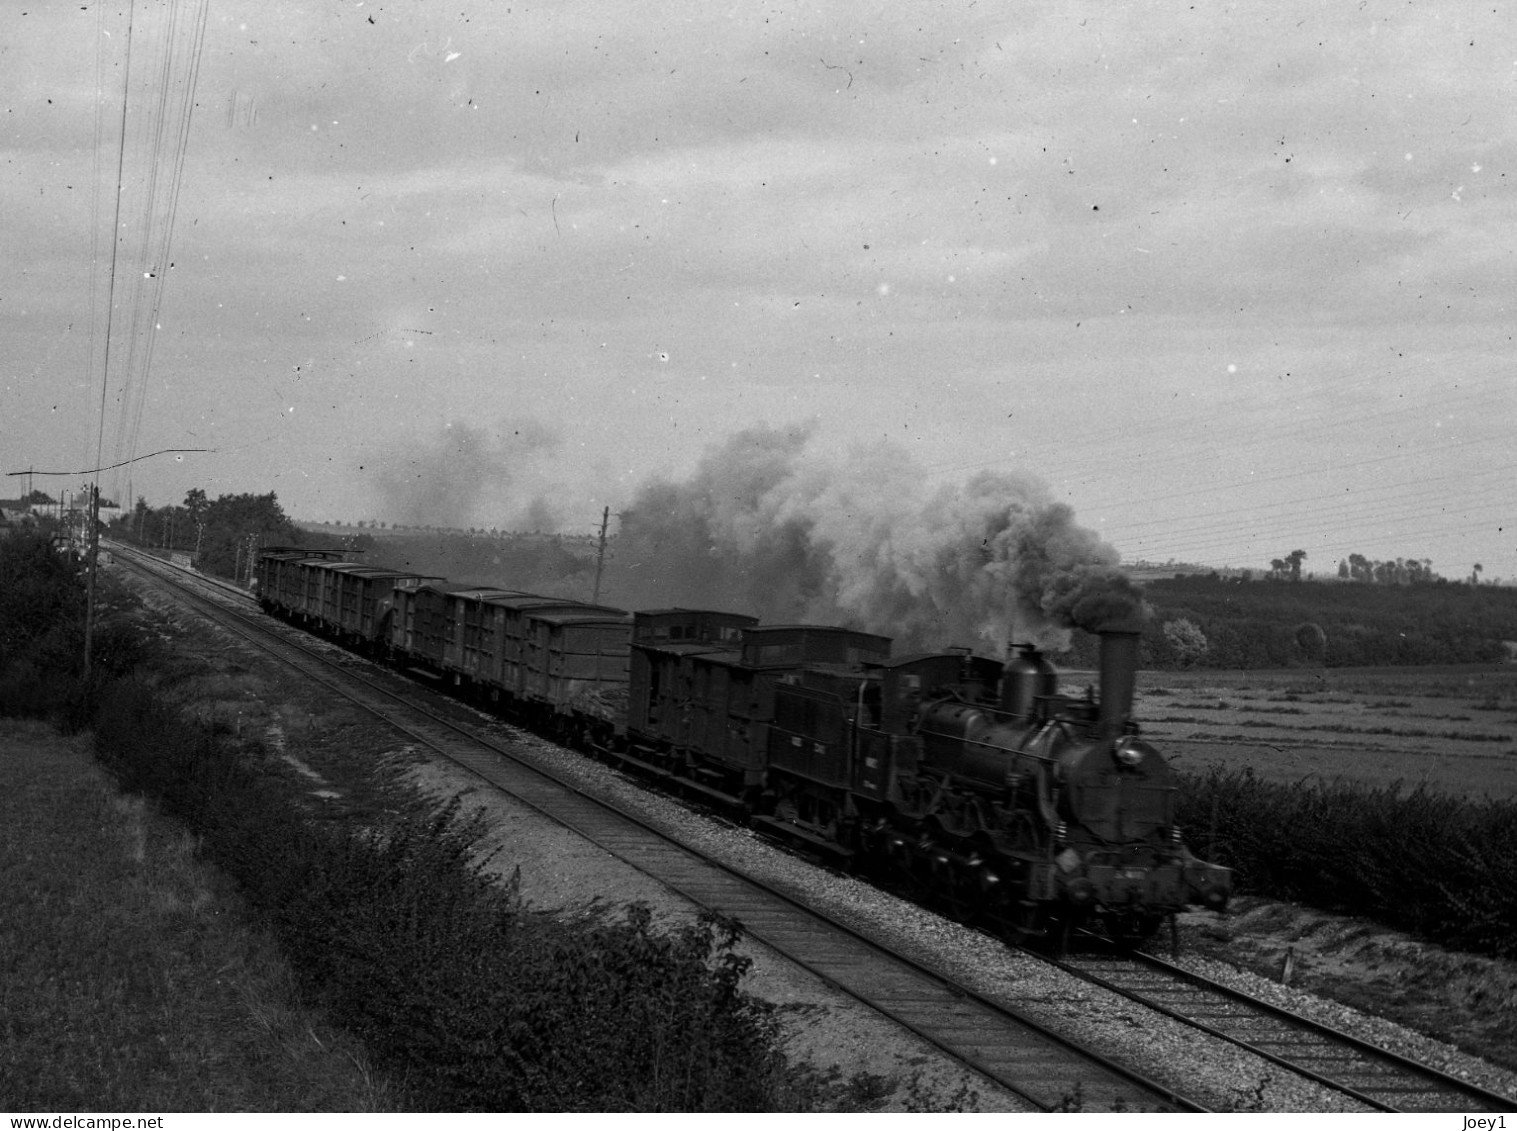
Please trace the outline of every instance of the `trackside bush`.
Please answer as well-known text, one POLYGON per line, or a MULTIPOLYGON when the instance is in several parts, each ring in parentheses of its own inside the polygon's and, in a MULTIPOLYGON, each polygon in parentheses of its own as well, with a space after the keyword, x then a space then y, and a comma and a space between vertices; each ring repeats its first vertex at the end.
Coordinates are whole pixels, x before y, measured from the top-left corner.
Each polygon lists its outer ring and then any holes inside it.
MULTIPOLYGON (((90 678, 83 678, 86 596, 84 567, 78 559, 58 548, 43 534, 26 530, 0 535, 0 717, 46 718, 66 732, 77 732, 89 724, 93 701, 101 685, 133 668, 145 652, 133 628, 104 615, 97 615, 93 638, 90 678)), ((103 595, 103 581, 96 590, 103 595)))
POLYGON ((1180 820, 1198 852, 1235 869, 1240 888, 1254 894, 1299 902, 1329 911, 1361 916, 1447 946, 1507 957, 1517 956, 1517 804, 1507 801, 1474 802, 1419 788, 1403 794, 1397 785, 1378 789, 1339 781, 1284 784, 1262 781, 1250 769, 1226 771, 1215 768, 1205 775, 1182 775, 1180 820))
POLYGON ((514 885, 493 883, 480 860, 481 823, 460 820, 455 809, 412 812, 383 832, 305 820, 293 802, 224 741, 166 708, 145 684, 122 681, 104 694, 96 732, 97 755, 125 789, 149 794, 200 837, 205 855, 239 882, 250 903, 265 917, 309 993, 342 1025, 363 1039, 377 1065, 406 1090, 414 1107, 445 1110, 610 1111, 794 1110, 826 1102, 834 1083, 790 1065, 781 1052, 775 1008, 741 991, 749 960, 735 953, 738 931, 714 919, 661 929, 643 906, 618 915, 600 907, 561 919, 524 907, 514 885))

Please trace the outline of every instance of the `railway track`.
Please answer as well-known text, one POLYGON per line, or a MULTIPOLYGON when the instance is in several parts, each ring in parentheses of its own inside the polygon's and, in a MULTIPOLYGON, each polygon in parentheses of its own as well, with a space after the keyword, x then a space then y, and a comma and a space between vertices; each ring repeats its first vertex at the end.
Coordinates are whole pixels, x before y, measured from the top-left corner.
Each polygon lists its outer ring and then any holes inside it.
MULTIPOLYGON (((428 705, 419 689, 399 690, 306 643, 298 633, 252 611, 233 608, 220 584, 119 548, 118 558, 168 584, 210 619, 406 734, 409 738, 553 820, 698 905, 738 921, 746 933, 835 988, 889 1018, 937 1049, 1046 1111, 1205 1111, 1204 1107, 909 958, 650 826, 615 804, 593 796, 428 705)), ((244 591, 232 591, 237 604, 251 605, 244 591)))
POLYGON ((1140 952, 1124 956, 1105 954, 1072 955, 1054 962, 1059 968, 1144 1006, 1248 1050, 1276 1064, 1350 1096, 1377 1111, 1409 1113, 1468 1112, 1505 1112, 1517 1107, 1517 1099, 1506 1097, 1199 975, 1153 955, 1140 952))

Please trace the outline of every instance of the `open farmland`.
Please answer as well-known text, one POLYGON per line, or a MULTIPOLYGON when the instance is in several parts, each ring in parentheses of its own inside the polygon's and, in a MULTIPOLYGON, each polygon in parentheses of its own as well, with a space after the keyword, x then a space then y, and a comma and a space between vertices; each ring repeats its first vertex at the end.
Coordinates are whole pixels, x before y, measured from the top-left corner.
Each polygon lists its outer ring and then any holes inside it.
MULTIPOLYGON (((1296 669, 1272 671, 1147 671, 1140 675, 1136 713, 1144 732, 1187 772, 1202 773, 1212 766, 1235 770, 1249 765, 1264 780, 1293 784, 1315 776, 1326 782, 1340 778, 1376 787, 1425 785, 1430 790, 1472 798, 1517 799, 1517 664, 1425 668, 1296 669)), ((1078 687, 1078 673, 1071 673, 1070 684, 1078 687)))

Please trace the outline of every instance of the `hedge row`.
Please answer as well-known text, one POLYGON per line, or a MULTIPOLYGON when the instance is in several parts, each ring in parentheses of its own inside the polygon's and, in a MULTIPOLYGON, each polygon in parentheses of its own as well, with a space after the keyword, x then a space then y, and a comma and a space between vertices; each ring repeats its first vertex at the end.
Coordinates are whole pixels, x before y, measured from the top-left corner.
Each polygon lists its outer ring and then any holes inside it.
POLYGON ((1329 911, 1364 917, 1450 947, 1507 957, 1517 956, 1517 804, 1507 801, 1473 802, 1419 788, 1404 794, 1397 785, 1378 789, 1352 783, 1311 781, 1287 785, 1263 781, 1249 769, 1225 771, 1215 768, 1206 775, 1182 775, 1180 819, 1197 850, 1236 870, 1239 887, 1253 894, 1298 902, 1329 911))
POLYGON ((739 989, 749 961, 735 953, 736 929, 710 918, 671 931, 659 931, 643 906, 621 915, 594 909, 564 921, 524 907, 512 886, 492 883, 479 862, 480 824, 459 820, 454 810, 411 813, 386 832, 352 833, 330 823, 306 821, 286 797, 213 735, 177 716, 140 683, 121 682, 106 690, 95 727, 98 756, 125 789, 155 797, 166 811, 201 836, 204 854, 236 880, 273 930, 306 989, 337 1022, 363 1039, 375 1060, 422 1107, 446 1110, 593 1111, 801 1110, 828 1102, 832 1082, 790 1065, 780 1051, 776 1010, 739 989))

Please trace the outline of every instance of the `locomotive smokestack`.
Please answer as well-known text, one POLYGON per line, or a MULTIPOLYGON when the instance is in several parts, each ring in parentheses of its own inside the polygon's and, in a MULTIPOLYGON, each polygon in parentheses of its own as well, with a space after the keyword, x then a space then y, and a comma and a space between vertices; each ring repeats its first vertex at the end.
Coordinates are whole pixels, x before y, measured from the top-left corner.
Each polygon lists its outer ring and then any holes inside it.
POLYGON ((1103 738, 1113 738, 1121 734, 1132 712, 1141 635, 1135 631, 1104 629, 1099 632, 1100 642, 1100 676, 1099 735, 1103 738))

